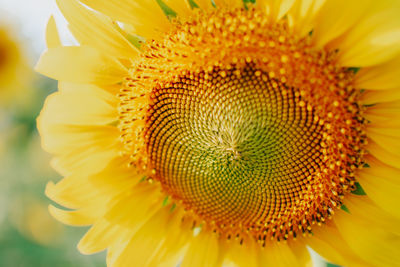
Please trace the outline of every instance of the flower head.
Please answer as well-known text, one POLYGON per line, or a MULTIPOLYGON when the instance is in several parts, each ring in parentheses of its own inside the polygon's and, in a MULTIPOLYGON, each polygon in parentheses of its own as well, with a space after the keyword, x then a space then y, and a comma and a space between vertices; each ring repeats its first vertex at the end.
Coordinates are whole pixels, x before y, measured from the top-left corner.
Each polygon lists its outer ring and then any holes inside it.
POLYGON ((15 103, 15 101, 22 97, 20 93, 23 87, 26 86, 25 81, 28 80, 29 74, 25 56, 23 52, 22 46, 13 31, 13 27, 9 24, 2 20, 0 20, 0 103, 2 106, 9 105, 9 101, 15 103))
POLYGON ((57 2, 80 46, 62 47, 53 19, 49 23, 47 39, 49 48, 40 59, 37 68, 41 73, 60 80, 58 92, 48 98, 38 122, 45 149, 54 154, 54 166, 65 178, 57 184, 49 183, 46 192, 51 199, 72 210, 67 211, 51 206, 50 211, 59 220, 72 225, 93 225, 77 246, 84 254, 108 249, 108 264, 112 266, 149 265, 216 266, 232 263, 239 266, 306 266, 310 261, 307 245, 331 261, 345 265, 389 264, 398 262, 395 250, 398 243, 399 212, 396 208, 399 166, 397 114, 400 82, 397 67, 400 60, 398 2, 387 0, 377 3, 373 1, 258 1, 251 3, 240 0, 200 1, 129 1, 66 0, 57 2))

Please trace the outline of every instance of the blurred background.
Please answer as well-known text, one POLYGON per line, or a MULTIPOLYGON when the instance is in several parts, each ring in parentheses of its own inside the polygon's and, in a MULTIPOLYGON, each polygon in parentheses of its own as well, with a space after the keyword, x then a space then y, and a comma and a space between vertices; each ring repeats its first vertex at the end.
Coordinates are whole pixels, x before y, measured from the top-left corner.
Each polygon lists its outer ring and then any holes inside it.
MULTIPOLYGON (((61 177, 52 170, 49 164, 50 156, 41 150, 40 141, 36 127, 36 119, 47 96, 56 90, 57 82, 34 73, 33 68, 40 55, 45 49, 44 35, 47 22, 52 14, 55 18, 64 44, 75 44, 74 38, 67 32, 67 24, 58 10, 54 0, 0 0, 0 267, 39 267, 44 266, 105 267, 105 253, 89 256, 81 255, 76 248, 77 243, 87 229, 66 226, 54 220, 49 214, 47 208, 50 201, 44 196, 44 190, 47 182, 51 180, 58 181, 61 177)), ((315 253, 315 266, 334 266, 323 262, 315 253)))
POLYGON ((63 225, 52 218, 47 211, 47 207, 50 201, 44 196, 44 190, 47 182, 51 180, 57 181, 61 178, 54 172, 49 165, 50 156, 41 150, 40 141, 36 128, 36 119, 46 96, 56 90, 57 82, 34 73, 32 69, 40 54, 45 48, 44 34, 47 21, 53 14, 60 28, 63 41, 67 44, 75 42, 66 30, 66 23, 57 9, 54 0, 0 0, 0 267, 41 267, 47 266, 80 267, 105 266, 105 253, 92 256, 81 255, 76 248, 77 243, 87 229, 83 228, 74 228, 63 225))

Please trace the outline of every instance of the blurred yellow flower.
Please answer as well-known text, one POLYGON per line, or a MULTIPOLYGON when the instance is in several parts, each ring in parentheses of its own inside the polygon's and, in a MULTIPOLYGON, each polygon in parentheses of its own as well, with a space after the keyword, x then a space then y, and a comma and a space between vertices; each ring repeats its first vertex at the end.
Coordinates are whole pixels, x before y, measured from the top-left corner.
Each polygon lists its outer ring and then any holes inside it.
POLYGON ((23 46, 21 42, 17 37, 11 25, 0 20, 0 106, 9 106, 15 104, 16 100, 27 98, 24 94, 24 89, 26 89, 28 83, 32 78, 32 74, 29 70, 27 59, 23 50, 23 46))
POLYGON ((51 245, 58 242, 62 239, 63 229, 62 225, 58 224, 48 213, 47 206, 44 202, 37 199, 37 197, 31 196, 28 194, 24 193, 15 197, 13 204, 10 208, 12 211, 10 216, 14 224, 23 235, 36 242, 42 245, 51 245))
POLYGON ((397 0, 346 0, 259 0, 255 1, 229 0, 156 0, 132 1, 58 0, 59 6, 80 46, 62 46, 54 20, 50 20, 47 31, 47 49, 37 64, 37 71, 59 81, 59 91, 48 98, 38 121, 43 147, 55 156, 52 164, 65 178, 56 184, 49 183, 45 192, 51 199, 72 210, 63 210, 50 205, 50 212, 63 223, 74 225, 93 225, 78 245, 80 252, 89 254, 108 249, 108 266, 218 266, 231 264, 238 266, 309 266, 311 261, 307 245, 333 263, 350 266, 393 266, 399 263, 399 204, 400 150, 399 142, 400 74, 400 6, 397 0))

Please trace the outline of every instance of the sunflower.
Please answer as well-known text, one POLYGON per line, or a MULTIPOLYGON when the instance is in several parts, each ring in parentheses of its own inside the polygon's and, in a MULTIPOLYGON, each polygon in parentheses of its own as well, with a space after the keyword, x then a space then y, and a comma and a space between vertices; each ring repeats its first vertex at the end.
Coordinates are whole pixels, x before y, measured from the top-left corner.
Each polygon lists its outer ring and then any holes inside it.
POLYGON ((112 266, 264 266, 309 266, 311 262, 308 247, 335 264, 351 266, 396 266, 400 261, 399 217, 400 137, 400 35, 399 2, 392 0, 371 1, 339 0, 262 0, 252 1, 232 0, 145 0, 141 1, 59 0, 58 4, 80 46, 62 46, 54 20, 50 20, 47 30, 47 48, 37 64, 37 71, 59 81, 59 91, 48 97, 38 121, 43 147, 55 156, 51 164, 66 178, 55 184, 50 182, 46 189, 47 196, 68 210, 50 205, 52 215, 66 224, 91 227, 78 244, 78 249, 86 255, 107 249, 107 265, 112 266))
POLYGON ((0 19, 0 105, 5 106, 11 104, 10 102, 23 98, 19 95, 22 89, 25 85, 25 81, 29 78, 29 73, 23 49, 18 39, 13 33, 13 27, 9 24, 0 19))

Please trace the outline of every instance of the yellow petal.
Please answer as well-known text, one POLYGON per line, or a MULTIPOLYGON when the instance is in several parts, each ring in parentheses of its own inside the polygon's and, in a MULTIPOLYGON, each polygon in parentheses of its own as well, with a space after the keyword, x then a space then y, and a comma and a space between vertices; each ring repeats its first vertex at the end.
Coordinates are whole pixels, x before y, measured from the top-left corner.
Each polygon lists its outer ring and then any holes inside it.
POLYGON ((367 129, 368 132, 374 132, 393 137, 399 137, 400 139, 400 122, 384 123, 377 123, 371 122, 373 123, 369 123, 367 129))
POLYGON ((158 251, 149 264, 149 266, 175 266, 178 261, 182 259, 184 254, 187 249, 189 240, 193 237, 192 234, 192 226, 189 222, 185 221, 182 222, 182 216, 185 211, 177 206, 174 210, 174 217, 170 221, 169 225, 168 230, 165 234, 165 239, 162 245, 158 251))
POLYGON ((396 112, 390 112, 390 111, 383 114, 378 114, 378 113, 374 111, 370 111, 371 108, 368 108, 366 112, 363 114, 365 119, 370 123, 374 124, 375 125, 382 125, 386 124, 389 127, 399 127, 400 123, 400 118, 397 114, 396 112))
POLYGON ((46 187, 45 194, 51 199, 57 203, 61 205, 70 209, 79 209, 94 203, 103 204, 108 198, 108 196, 103 195, 92 186, 84 175, 72 175, 63 179, 56 184, 49 182, 46 187))
POLYGON ((244 267, 256 267, 260 266, 259 259, 259 253, 264 251, 262 250, 260 245, 253 241, 253 238, 246 241, 244 246, 240 244, 237 240, 233 240, 225 241, 227 248, 227 258, 231 259, 237 266, 244 267), (242 249, 245 247, 247 249, 242 249))
POLYGON ((400 255, 397 250, 400 246, 400 237, 389 232, 385 229, 377 227, 369 222, 340 210, 334 215, 334 222, 342 236, 353 250, 370 264, 374 266, 396 266, 400 261, 400 255))
POLYGON ((382 63, 389 60, 395 56, 400 52, 400 20, 398 15, 400 11, 400 5, 396 1, 386 0, 381 1, 375 1, 370 15, 358 22, 348 33, 338 40, 339 56, 339 64, 346 66, 361 67, 366 67, 382 63))
POLYGON ((400 187, 400 182, 397 180, 400 174, 400 170, 383 163, 376 159, 372 157, 367 157, 367 163, 371 166, 368 168, 364 168, 357 172, 358 179, 361 185, 369 198, 377 204, 381 208, 387 212, 399 218, 400 218, 400 212, 398 208, 398 205, 400 198, 398 194, 400 187))
POLYGON ((211 0, 196 0, 194 1, 201 9, 208 10, 212 8, 213 8, 213 6, 211 0))
POLYGON ((91 148, 93 151, 106 150, 107 147, 111 147, 112 144, 116 146, 118 145, 117 140, 120 134, 116 127, 108 126, 93 126, 71 125, 49 125, 45 127, 41 127, 42 141, 42 145, 45 150, 56 155, 60 155, 67 154, 87 148, 91 148))
POLYGON ((400 168, 400 155, 391 153, 384 148, 380 146, 376 143, 373 141, 369 141, 367 148, 368 152, 375 157, 381 161, 386 163, 387 164, 396 168, 400 168))
MULTIPOLYGON (((370 223, 384 228, 398 235, 400 234, 400 229, 397 227, 400 223, 400 219, 394 217, 389 213, 385 212, 381 206, 377 206, 370 198, 368 191, 367 192, 363 183, 364 179, 360 181, 363 188, 367 195, 359 195, 351 194, 345 197, 344 203, 347 208, 351 214, 365 221, 369 221, 370 223)), ((379 183, 383 180, 377 177, 373 177, 376 179, 375 183, 379 183)), ((391 194, 390 191, 386 191, 387 196, 391 194)), ((395 202, 399 202, 400 197, 397 196, 397 200, 395 202)), ((399 186, 396 186, 398 192, 400 188, 399 186)), ((374 190, 379 190, 378 188, 374 190)), ((382 189, 382 187, 379 188, 382 189)))
MULTIPOLYGON (((127 190, 130 190, 138 182, 141 177, 133 170, 127 166, 128 159, 120 157, 113 160, 102 170, 97 167, 96 170, 100 172, 94 174, 80 173, 65 178, 57 184, 49 183, 46 189, 46 194, 59 204, 79 210, 69 211, 60 210, 53 207, 50 210, 57 219, 69 224, 87 224, 88 220, 92 219, 91 223, 93 223, 94 218, 98 218, 105 213, 106 203, 116 196, 127 190)), ((149 195, 154 196, 154 194, 149 195)))
POLYGON ((297 242, 289 242, 289 246, 294 255, 295 255, 296 259, 297 260, 299 265, 297 266, 302 266, 311 267, 314 265, 313 264, 310 253, 309 252, 307 249, 307 247, 302 245, 297 242))
POLYGON ((45 128, 49 125, 79 125, 86 126, 99 125, 108 125, 118 121, 118 113, 117 111, 118 99, 114 96, 98 87, 90 85, 79 84, 59 83, 60 92, 55 93, 47 98, 42 111, 38 119, 38 124, 39 130, 45 128))
POLYGON ((399 139, 400 138, 391 136, 378 134, 379 133, 374 133, 370 131, 367 132, 369 138, 375 142, 373 143, 375 143, 384 150, 391 154, 395 155, 396 157, 400 157, 400 148, 399 139))
POLYGON ((48 22, 46 29, 46 44, 48 48, 53 48, 62 46, 59 36, 55 20, 53 16, 51 16, 48 22))
POLYGON ((313 230, 313 235, 309 237, 304 238, 304 242, 312 248, 316 252, 327 260, 336 264, 347 266, 354 266, 361 267, 368 266, 367 262, 363 261, 349 246, 345 240, 342 237, 335 225, 330 222, 328 222, 320 227, 315 227, 313 230))
POLYGON ((231 8, 238 8, 243 7, 244 3, 243 4, 243 0, 214 0, 215 3, 217 7, 220 7, 227 6, 231 8))
POLYGON ((389 61, 379 65, 365 68, 362 68, 357 74, 354 81, 357 88, 369 89, 378 90, 387 89, 400 88, 400 68, 398 67, 400 64, 400 56, 398 56, 393 59, 389 61))
POLYGON ((308 245, 322 257, 327 261, 333 263, 344 266, 346 262, 339 251, 330 244, 327 242, 317 237, 313 237, 315 238, 310 239, 307 242, 308 245))
POLYGON ((360 172, 365 172, 372 175, 384 177, 384 178, 393 183, 399 183, 398 176, 399 178, 400 173, 400 169, 391 166, 386 162, 382 161, 375 157, 375 155, 371 154, 365 156, 365 159, 366 163, 371 167, 366 167, 361 169, 360 172))
POLYGON ((55 93, 46 100, 45 106, 38 119, 38 128, 42 138, 43 147, 48 151, 58 156, 53 162, 54 166, 64 175, 69 175, 74 170, 78 168, 82 171, 91 169, 95 170, 91 164, 98 163, 106 163, 113 158, 117 157, 122 145, 118 139, 120 134, 118 130, 115 126, 107 125, 116 121, 118 117, 113 99, 115 98, 105 91, 94 86, 80 85, 69 85, 71 89, 62 82, 59 87, 65 88, 60 92, 55 93))
POLYGON ((129 0, 110 0, 106 1, 100 0, 81 0, 81 2, 98 11, 118 21, 130 24, 135 28, 137 34, 146 38, 150 38, 157 37, 161 32, 165 32, 170 28, 171 24, 156 1, 152 0, 133 1, 129 0))
POLYGON ((111 161, 116 158, 120 156, 120 152, 122 148, 119 144, 111 143, 102 148, 96 147, 95 149, 91 149, 91 147, 82 147, 82 149, 72 151, 69 153, 60 155, 54 158, 51 162, 51 166, 58 172, 63 176, 71 175, 74 173, 84 173, 91 174, 100 171, 111 161), (92 166, 100 166, 95 168, 92 166))
POLYGON ((260 6, 266 10, 267 14, 271 17, 272 17, 272 21, 281 19, 284 15, 286 15, 295 2, 295 0, 274 0, 270 1, 256 1, 256 5, 260 6))
POLYGON ((81 45, 87 45, 95 48, 107 54, 120 58, 134 58, 137 56, 138 52, 134 46, 126 39, 123 36, 116 28, 112 21, 105 16, 99 13, 96 13, 84 7, 75 0, 57 0, 57 3, 62 13, 69 23, 70 30, 81 45))
POLYGON ((135 232, 128 228, 119 227, 119 232, 121 235, 117 238, 110 239, 108 244, 106 261, 107 265, 111 267, 115 266, 115 262, 118 258, 119 256, 124 250, 135 232))
POLYGON ((104 217, 105 219, 114 224, 117 224, 132 229, 137 229, 151 217, 158 209, 162 207, 163 199, 165 199, 165 195, 161 193, 159 188, 144 181, 132 187, 128 187, 118 196, 114 197, 107 212, 104 217))
MULTIPOLYGON (((174 218, 176 214, 175 212, 171 212, 171 206, 169 205, 162 208, 155 213, 133 236, 122 253, 121 253, 118 258, 112 266, 118 267, 131 266, 157 266, 149 264, 160 249, 170 228, 177 227, 171 223, 173 222, 177 222, 174 218)), ((179 263, 175 261, 175 264, 170 266, 175 266, 179 263)))
POLYGON ((212 231, 208 231, 203 228, 198 235, 191 240, 189 247, 181 264, 181 267, 199 267, 208 266, 212 267, 217 265, 219 253, 218 238, 217 234, 213 233, 212 231))
POLYGON ((273 16, 278 20, 285 16, 287 12, 288 12, 295 2, 295 0, 277 0, 275 1, 274 2, 274 6, 271 7, 272 14, 276 14, 273 16))
POLYGON ((104 167, 113 159, 118 157, 123 145, 118 141, 119 133, 115 127, 107 126, 99 126, 95 127, 87 126, 72 126, 52 125, 45 128, 42 126, 41 131, 43 147, 48 151, 54 153, 56 157, 51 161, 52 165, 58 172, 64 176, 70 175, 76 172, 83 172, 87 174, 100 171, 99 167, 94 168, 93 166, 97 166, 104 167), (67 140, 72 143, 66 143, 67 140), (99 139, 94 138, 99 137, 99 139))
POLYGON ((127 233, 130 234, 129 230, 124 228, 117 225, 111 224, 105 220, 100 220, 95 223, 83 237, 78 244, 78 250, 83 254, 91 254, 99 252, 106 249, 110 244, 122 238, 127 238, 127 233))
POLYGON ((367 119, 373 123, 379 123, 386 120, 388 121, 392 121, 389 125, 399 121, 400 115, 399 117, 400 107, 400 101, 393 101, 389 102, 386 102, 378 103, 372 106, 367 108, 364 115, 367 119))
POLYGON ((115 266, 115 263, 119 256, 124 250, 129 241, 130 240, 120 240, 116 241, 116 239, 114 242, 110 243, 110 244, 107 250, 106 262, 106 266, 113 267, 115 266))
POLYGON ((361 5, 359 1, 336 0, 334 1, 325 1, 325 3, 318 13, 316 20, 315 26, 312 35, 314 40, 317 47, 322 47, 329 42, 335 38, 342 34, 350 28, 355 24, 359 22, 362 17, 367 11, 370 7, 372 0, 365 0, 361 5))
POLYGON ((392 113, 396 111, 400 110, 400 101, 391 101, 393 102, 385 103, 381 103, 370 108, 368 108, 369 113, 371 110, 376 111, 377 114, 381 113, 383 114, 388 113, 392 113))
POLYGON ((79 83, 108 84, 114 84, 122 81, 127 75, 127 71, 124 66, 113 59, 93 48, 85 46, 81 46, 77 47, 60 47, 50 48, 42 54, 35 68, 40 73, 51 78, 64 81, 79 83))
POLYGON ((183 17, 185 18, 191 15, 192 13, 191 7, 190 6, 189 1, 185 0, 164 0, 165 4, 166 4, 176 12, 178 12, 177 13, 179 17, 183 17))
POLYGON ((76 226, 85 226, 93 224, 99 217, 103 214, 104 210, 102 207, 91 207, 78 210, 69 211, 60 209, 52 205, 49 206, 49 211, 52 216, 59 221, 65 224, 76 226))
POLYGON ((396 100, 394 101, 378 103, 370 107, 368 107, 365 113, 389 118, 396 117, 398 117, 398 114, 400 110, 400 101, 396 100))
POLYGON ((382 102, 388 102, 393 101, 400 100, 400 86, 399 88, 388 90, 367 90, 363 93, 361 97, 361 101, 363 105, 367 105, 374 104, 382 102))
POLYGON ((302 266, 312 266, 311 258, 304 244, 297 242, 290 245, 282 242, 271 242, 266 244, 265 249, 260 252, 261 266, 274 266, 279 267, 302 266))
POLYGON ((291 9, 289 10, 288 15, 289 22, 291 26, 300 36, 304 36, 310 33, 314 27, 316 22, 315 20, 319 10, 323 4, 324 4, 325 0, 298 0, 294 2, 294 3, 291 9))
POLYGON ((98 190, 106 194, 111 196, 115 196, 124 192, 127 188, 131 188, 135 185, 143 178, 143 174, 141 174, 133 167, 128 166, 129 161, 130 161, 128 157, 119 157, 114 159, 100 172, 94 174, 88 177, 89 182, 98 190))

